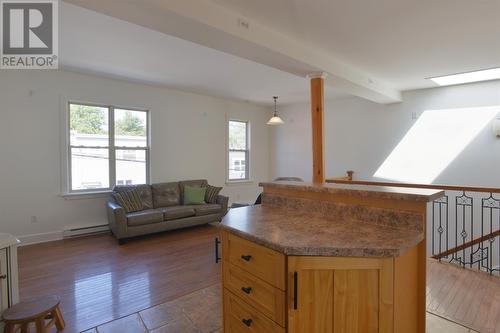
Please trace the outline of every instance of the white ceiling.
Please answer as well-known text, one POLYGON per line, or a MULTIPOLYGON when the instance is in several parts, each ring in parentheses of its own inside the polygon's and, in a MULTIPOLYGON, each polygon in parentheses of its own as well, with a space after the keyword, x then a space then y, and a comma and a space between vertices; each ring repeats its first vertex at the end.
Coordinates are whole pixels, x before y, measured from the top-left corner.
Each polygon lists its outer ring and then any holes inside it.
POLYGON ((333 57, 389 84, 399 90, 406 90, 436 86, 425 78, 474 70, 500 67, 500 0, 288 0, 209 0, 213 2, 236 11, 242 15, 328 53, 333 57))
MULTIPOLYGON (((94 73, 112 77, 159 85, 221 97, 263 104, 272 104, 272 96, 277 95, 281 104, 286 104, 309 100, 309 83, 305 77, 300 77, 251 61, 117 19, 70 4, 61 3, 61 26, 60 59, 62 68, 78 71, 94 73)), ((326 93, 328 97, 339 96, 329 87, 326 93)))
POLYGON ((317 71, 328 71, 326 98, 332 98, 347 93, 382 103, 401 101, 400 91, 437 86, 425 78, 500 66, 500 0, 252 0, 108 0, 64 0, 111 16, 107 16, 62 3, 61 58, 63 67, 179 88, 224 97, 267 104, 275 94, 280 96, 283 104, 309 100, 309 86, 305 74, 317 71), (249 29, 244 29, 238 22, 243 19, 249 23, 249 29))

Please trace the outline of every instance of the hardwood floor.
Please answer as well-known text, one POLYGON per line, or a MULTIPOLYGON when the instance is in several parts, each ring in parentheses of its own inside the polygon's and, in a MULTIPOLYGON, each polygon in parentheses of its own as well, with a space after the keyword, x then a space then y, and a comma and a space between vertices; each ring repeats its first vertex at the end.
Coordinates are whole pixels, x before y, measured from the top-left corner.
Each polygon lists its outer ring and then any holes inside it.
POLYGON ((452 264, 446 263, 441 263, 433 259, 428 259, 427 306, 428 311, 468 327, 482 333, 500 333, 500 278, 497 276, 490 276, 489 274, 467 269, 464 269, 452 264))
POLYGON ((137 239, 120 246, 110 234, 70 240, 59 241, 19 248, 20 292, 21 299, 53 294, 61 297, 61 308, 67 324, 66 332, 80 332, 153 306, 166 302, 214 284, 220 281, 220 266, 214 263, 214 238, 219 230, 214 226, 201 226, 137 239))

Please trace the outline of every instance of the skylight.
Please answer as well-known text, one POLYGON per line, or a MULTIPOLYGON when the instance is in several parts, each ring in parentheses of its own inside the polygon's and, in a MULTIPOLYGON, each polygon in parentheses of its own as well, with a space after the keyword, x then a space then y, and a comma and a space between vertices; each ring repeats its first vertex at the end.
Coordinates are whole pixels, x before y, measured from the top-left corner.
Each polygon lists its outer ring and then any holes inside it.
POLYGON ((475 82, 493 80, 500 79, 500 68, 494 68, 490 69, 482 70, 450 75, 431 78, 429 79, 441 86, 454 85, 475 82))

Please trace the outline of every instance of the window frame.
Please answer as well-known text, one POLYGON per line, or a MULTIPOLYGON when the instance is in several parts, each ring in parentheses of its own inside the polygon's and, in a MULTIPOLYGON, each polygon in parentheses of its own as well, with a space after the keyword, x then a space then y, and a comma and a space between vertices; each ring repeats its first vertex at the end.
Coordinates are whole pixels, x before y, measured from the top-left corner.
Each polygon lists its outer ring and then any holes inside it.
POLYGON ((150 112, 148 109, 133 107, 126 107, 115 105, 109 105, 97 103, 68 100, 65 109, 65 127, 64 131, 66 139, 65 157, 66 173, 66 183, 63 190, 63 196, 69 196, 91 194, 97 195, 110 193, 116 184, 116 150, 145 150, 146 184, 150 184, 150 173, 151 137, 150 133, 151 129, 150 112), (71 143, 71 105, 80 105, 104 108, 108 109, 108 145, 99 147, 95 146, 73 146, 71 143), (74 190, 72 180, 73 176, 72 163, 72 148, 108 149, 108 163, 109 173, 108 175, 109 187, 105 187, 96 189, 80 189, 74 190), (115 146, 115 109, 141 112, 146 112, 146 146, 129 147, 119 146, 115 146))
POLYGON ((251 142, 250 137, 251 133, 250 126, 250 120, 245 120, 232 118, 228 118, 226 122, 226 130, 227 128, 226 137, 227 142, 226 165, 226 184, 242 183, 246 183, 251 182, 250 162, 251 142), (246 127, 246 150, 238 149, 230 149, 230 137, 229 139, 230 131, 230 122, 236 122, 245 123, 246 127), (245 178, 241 179, 230 179, 230 168, 229 164, 230 160, 230 152, 245 152, 245 178))

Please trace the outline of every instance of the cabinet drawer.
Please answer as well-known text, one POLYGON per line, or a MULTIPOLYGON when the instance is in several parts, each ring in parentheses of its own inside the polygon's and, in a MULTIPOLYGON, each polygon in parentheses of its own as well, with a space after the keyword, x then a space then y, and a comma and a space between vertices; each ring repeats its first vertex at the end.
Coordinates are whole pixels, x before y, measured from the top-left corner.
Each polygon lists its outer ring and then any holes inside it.
POLYGON ((234 295, 226 289, 224 289, 224 333, 285 333, 284 328, 280 326, 234 295))
POLYGON ((278 252, 236 236, 227 232, 223 232, 223 259, 248 272, 258 277, 276 287, 285 291, 285 256, 278 252))
POLYGON ((246 272, 234 265, 226 262, 223 271, 223 286, 252 306, 280 325, 284 327, 285 317, 285 293, 279 289, 260 279, 246 272))

